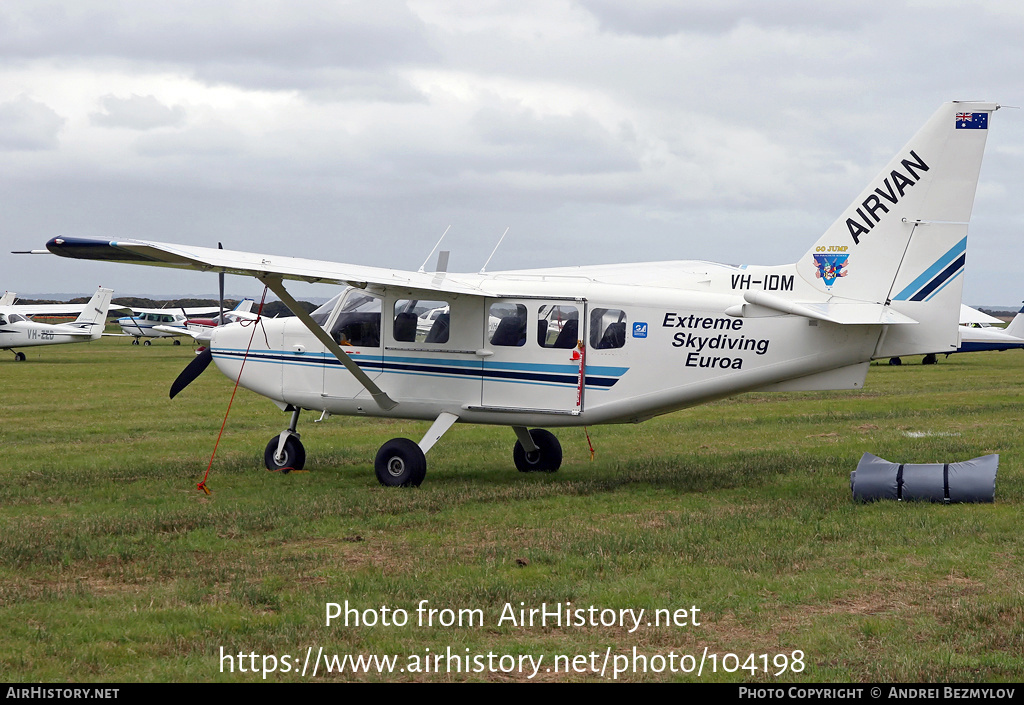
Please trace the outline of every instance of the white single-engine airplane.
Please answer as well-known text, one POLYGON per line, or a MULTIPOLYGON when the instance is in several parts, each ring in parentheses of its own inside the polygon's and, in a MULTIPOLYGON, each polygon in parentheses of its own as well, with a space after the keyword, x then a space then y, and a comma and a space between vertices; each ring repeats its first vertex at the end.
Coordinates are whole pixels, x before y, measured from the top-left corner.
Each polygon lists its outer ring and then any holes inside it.
POLYGON ((999 319, 972 308, 964 306, 960 322, 960 345, 957 352, 997 351, 1012 349, 1024 348, 1024 307, 1020 310, 1007 326, 1001 328, 995 325, 1003 322, 999 319))
POLYGON ((132 345, 139 345, 140 338, 145 346, 151 345, 151 338, 173 338, 173 345, 181 344, 176 336, 189 336, 188 321, 191 316, 211 315, 219 313, 219 307, 205 307, 150 309, 134 308, 130 315, 122 317, 117 320, 123 335, 133 337, 132 345))
POLYGON ((209 351, 195 359, 172 386, 172 397, 212 359, 230 379, 270 399, 291 415, 291 424, 267 445, 264 459, 269 469, 301 469, 306 456, 296 428, 301 408, 339 414, 431 420, 433 425, 419 442, 398 437, 382 445, 375 459, 376 476, 383 485, 420 485, 426 474, 425 454, 456 421, 511 426, 517 438, 512 457, 519 471, 555 471, 563 458, 558 440, 544 428, 638 422, 707 401, 753 390, 789 391, 861 388, 870 359, 956 350, 967 234, 993 103, 947 103, 940 108, 795 264, 776 266, 733 266, 693 261, 575 267, 468 274, 415 272, 137 240, 100 241, 58 236, 47 243, 47 250, 60 256, 251 275, 265 283, 295 314, 295 318, 261 320, 255 336, 251 323, 236 323, 213 329, 209 351), (301 309, 285 287, 285 280, 342 284, 349 287, 311 315, 301 309), (416 335, 417 313, 424 303, 433 309, 448 307, 422 339, 416 335))
POLYGON ((42 314, 53 315, 57 312, 66 312, 69 308, 62 304, 18 305, 0 305, 0 348, 14 352, 16 361, 25 361, 25 353, 12 349, 45 345, 85 342, 101 338, 112 293, 111 289, 100 287, 87 304, 71 306, 82 310, 75 321, 61 324, 46 324, 29 320, 29 316, 42 314))

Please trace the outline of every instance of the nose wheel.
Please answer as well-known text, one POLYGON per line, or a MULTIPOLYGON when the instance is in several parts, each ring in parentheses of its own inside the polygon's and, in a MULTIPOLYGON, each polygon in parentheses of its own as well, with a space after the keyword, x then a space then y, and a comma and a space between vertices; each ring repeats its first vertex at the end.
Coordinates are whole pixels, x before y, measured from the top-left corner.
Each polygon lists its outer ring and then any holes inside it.
POLYGON ((283 447, 279 453, 280 437, 273 437, 266 446, 264 457, 265 465, 268 470, 281 472, 285 474, 293 470, 302 470, 305 462, 305 452, 304 447, 296 434, 286 438, 283 447))
POLYGON ((289 427, 273 438, 267 444, 264 455, 265 467, 271 471, 279 471, 285 474, 293 470, 303 470, 305 461, 305 450, 300 440, 300 436, 296 430, 300 412, 300 409, 293 409, 289 427))

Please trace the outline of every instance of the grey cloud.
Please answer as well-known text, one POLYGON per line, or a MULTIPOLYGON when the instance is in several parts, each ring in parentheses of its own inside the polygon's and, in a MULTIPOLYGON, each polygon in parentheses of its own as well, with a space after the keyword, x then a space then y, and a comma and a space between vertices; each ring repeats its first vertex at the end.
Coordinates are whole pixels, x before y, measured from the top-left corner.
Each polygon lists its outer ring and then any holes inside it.
POLYGON ((433 57, 423 26, 401 0, 378 0, 372 3, 317 0, 299 4, 277 0, 226 0, 217 4, 193 0, 167 0, 161 3, 124 3, 113 0, 88 0, 75 4, 42 6, 27 0, 11 0, 0 5, 0 56, 10 59, 31 59, 43 57, 110 58, 188 66, 198 77, 211 76, 215 78, 228 71, 247 85, 259 85, 263 66, 289 67, 296 81, 302 82, 305 71, 324 67, 381 68, 433 57), (239 67, 251 66, 248 74, 239 67))
MULTIPOLYGON (((491 167, 503 170, 530 170, 548 174, 587 174, 614 171, 632 171, 640 168, 637 159, 626 144, 590 117, 578 112, 567 116, 556 115, 540 116, 528 110, 511 106, 482 108, 471 120, 470 125, 500 160, 501 167, 494 163, 491 167)), ((627 140, 632 136, 626 131, 627 140)))
POLYGON ((181 106, 166 106, 151 95, 145 96, 133 95, 125 100, 112 95, 106 95, 100 99, 103 111, 90 115, 91 123, 105 127, 121 127, 139 130, 146 130, 162 127, 176 126, 184 123, 185 111, 181 106))
POLYGON ((744 22, 765 26, 812 26, 826 28, 847 28, 861 25, 876 16, 869 2, 847 6, 810 0, 783 3, 765 2, 758 0, 702 0, 680 3, 675 0, 634 0, 628 3, 617 0, 580 0, 580 4, 597 19, 602 29, 609 32, 652 37, 664 37, 684 32, 706 34, 719 34, 727 32, 744 22))
POLYGON ((58 135, 66 121, 47 105, 24 96, 14 101, 0 104, 0 149, 11 151, 33 151, 53 149, 58 146, 58 135))

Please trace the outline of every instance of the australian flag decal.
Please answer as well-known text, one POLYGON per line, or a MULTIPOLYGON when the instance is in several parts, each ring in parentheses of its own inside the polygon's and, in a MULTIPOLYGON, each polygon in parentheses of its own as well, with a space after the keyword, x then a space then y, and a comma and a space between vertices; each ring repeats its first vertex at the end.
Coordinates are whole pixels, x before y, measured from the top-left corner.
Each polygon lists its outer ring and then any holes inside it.
POLYGON ((955 125, 956 129, 987 129, 988 117, 988 112, 982 112, 974 113, 968 112, 962 112, 956 114, 956 121, 955 125))
POLYGON ((836 255, 829 255, 815 254, 813 256, 817 270, 816 275, 818 278, 823 279, 826 286, 832 286, 837 278, 847 276, 848 272, 846 269, 847 264, 848 254, 836 255))

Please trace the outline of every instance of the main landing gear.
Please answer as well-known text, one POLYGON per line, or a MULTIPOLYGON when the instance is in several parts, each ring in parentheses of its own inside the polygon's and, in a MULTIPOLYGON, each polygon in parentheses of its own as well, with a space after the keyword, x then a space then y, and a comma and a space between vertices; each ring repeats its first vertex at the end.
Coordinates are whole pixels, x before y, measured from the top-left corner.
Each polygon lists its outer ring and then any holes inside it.
POLYGON ((513 458, 517 469, 521 472, 556 472, 560 466, 562 459, 562 450, 556 437, 550 432, 544 429, 536 429, 528 430, 524 427, 513 427, 518 439, 513 450, 513 458))
MULTIPOLYGON (((426 477, 426 454, 430 449, 459 418, 454 414, 442 412, 419 443, 407 438, 393 438, 382 445, 376 455, 374 463, 375 474, 381 485, 392 487, 417 487, 426 477)), ((544 429, 529 429, 517 426, 513 428, 518 439, 513 450, 514 463, 520 472, 556 472, 561 465, 562 451, 559 441, 552 433, 544 429)), ((305 452, 296 430, 300 410, 293 408, 290 426, 270 440, 265 449, 264 459, 267 469, 285 473, 304 468, 305 452)))
POLYGON ((13 352, 15 361, 19 362, 27 360, 26 359, 26 355, 24 354, 25 353, 12 351, 13 352))

